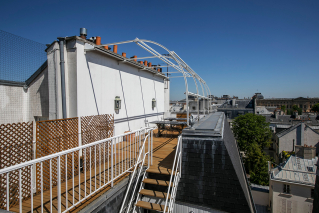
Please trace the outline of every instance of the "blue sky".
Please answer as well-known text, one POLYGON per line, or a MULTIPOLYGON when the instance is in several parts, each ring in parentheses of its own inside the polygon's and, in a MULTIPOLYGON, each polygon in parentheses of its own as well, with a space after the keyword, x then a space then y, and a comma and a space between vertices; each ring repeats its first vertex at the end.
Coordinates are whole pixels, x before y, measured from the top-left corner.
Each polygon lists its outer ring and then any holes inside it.
MULTIPOLYGON (((78 35, 80 26, 88 29, 88 36, 102 36, 102 43, 106 43, 133 39, 137 37, 152 40, 160 43, 179 54, 207 83, 213 95, 220 96, 224 94, 235 95, 241 97, 251 97, 258 89, 266 98, 277 97, 318 97, 319 61, 319 0, 293 1, 230 1, 226 0, 210 1, 189 1, 147 0, 125 1, 42 1, 5 1, 1 3, 0 12, 0 29, 44 44, 50 43, 58 37, 78 35)), ((171 100, 184 98, 183 94, 185 90, 183 79, 175 77, 172 81, 171 100)), ((119 52, 124 51, 131 55, 135 54, 129 45, 125 51, 120 45, 119 52)), ((190 91, 195 92, 194 84, 190 83, 190 91)))

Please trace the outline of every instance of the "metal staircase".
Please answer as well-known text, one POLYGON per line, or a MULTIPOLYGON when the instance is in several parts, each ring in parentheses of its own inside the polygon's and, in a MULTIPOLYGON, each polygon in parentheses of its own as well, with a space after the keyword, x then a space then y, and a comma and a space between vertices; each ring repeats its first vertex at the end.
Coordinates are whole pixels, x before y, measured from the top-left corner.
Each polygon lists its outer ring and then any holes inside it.
MULTIPOLYGON (((181 175, 181 136, 179 136, 175 155, 173 164, 172 169, 156 168, 147 168, 142 176, 138 193, 136 191, 136 185, 140 182, 137 180, 140 175, 134 176, 134 171, 129 185, 121 208, 120 213, 129 212, 135 213, 138 212, 143 212, 143 209, 153 210, 159 212, 173 212, 173 206, 174 206, 177 188, 181 175), (135 184, 134 189, 131 189, 130 183, 135 179, 135 184), (131 197, 129 202, 126 201, 129 193, 131 197), (133 200, 135 201, 133 206, 133 200)), ((147 153, 146 153, 142 161, 143 163, 147 153)), ((140 170, 139 174, 143 169, 139 168, 140 170)))

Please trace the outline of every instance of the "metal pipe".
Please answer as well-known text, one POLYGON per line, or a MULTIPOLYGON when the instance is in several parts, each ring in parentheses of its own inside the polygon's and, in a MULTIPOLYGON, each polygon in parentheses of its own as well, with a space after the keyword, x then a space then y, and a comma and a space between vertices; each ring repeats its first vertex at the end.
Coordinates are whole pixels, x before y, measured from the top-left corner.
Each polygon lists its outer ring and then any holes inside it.
POLYGON ((62 102, 62 110, 63 118, 65 118, 67 117, 66 112, 66 98, 65 81, 65 69, 64 52, 64 44, 65 38, 63 38, 59 37, 60 53, 60 60, 61 78, 61 84, 62 102))

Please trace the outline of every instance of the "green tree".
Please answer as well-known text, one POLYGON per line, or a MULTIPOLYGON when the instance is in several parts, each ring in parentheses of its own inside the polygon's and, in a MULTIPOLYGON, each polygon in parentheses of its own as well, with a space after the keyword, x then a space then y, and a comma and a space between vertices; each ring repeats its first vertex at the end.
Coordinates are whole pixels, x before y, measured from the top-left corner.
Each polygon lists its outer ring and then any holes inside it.
POLYGON ((311 109, 311 110, 315 112, 319 112, 319 103, 318 103, 314 105, 313 105, 311 109))
POLYGON ((302 115, 302 109, 297 106, 298 105, 294 105, 292 106, 293 112, 296 110, 298 111, 298 115, 302 115))
POLYGON ((251 114, 253 113, 246 113, 248 114, 237 116, 233 122, 233 127, 232 127, 234 135, 237 140, 240 150, 245 152, 246 153, 249 148, 252 144, 257 143, 262 149, 265 147, 270 147, 272 133, 269 127, 269 123, 266 123, 265 117, 261 115, 251 114))
POLYGON ((261 150, 265 147, 269 147, 271 140, 272 135, 271 131, 269 127, 269 123, 266 123, 265 117, 260 115, 256 115, 251 113, 246 113, 248 114, 238 116, 234 120, 232 129, 238 143, 238 145, 241 151, 244 151, 245 155, 244 159, 243 159, 245 167, 246 172, 250 175, 250 179, 252 183, 264 185, 268 185, 269 180, 268 173, 268 162, 270 159, 270 157, 265 155, 265 153, 261 150))
POLYGON ((271 158, 262 151, 259 146, 256 143, 251 146, 251 150, 247 153, 245 160, 245 167, 246 171, 250 174, 250 181, 253 183, 261 185, 269 185, 268 165, 268 161, 271 161, 271 158))
POLYGON ((283 106, 282 104, 281 109, 284 113, 286 110, 286 106, 284 105, 283 106))
POLYGON ((287 115, 291 115, 292 114, 291 110, 287 109, 287 115))

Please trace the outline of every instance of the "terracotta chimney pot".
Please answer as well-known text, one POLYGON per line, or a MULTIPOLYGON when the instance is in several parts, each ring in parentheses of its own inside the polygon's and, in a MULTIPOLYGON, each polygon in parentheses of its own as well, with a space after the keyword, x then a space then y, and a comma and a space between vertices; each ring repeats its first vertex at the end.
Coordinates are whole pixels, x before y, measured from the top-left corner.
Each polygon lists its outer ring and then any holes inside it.
POLYGON ((104 46, 104 48, 108 50, 108 46, 104 46))
POLYGON ((139 61, 140 64, 143 64, 143 61, 139 61))
POLYGON ((117 49, 118 47, 119 46, 115 45, 113 47, 113 52, 116 53, 117 53, 117 49))
POLYGON ((124 57, 126 57, 126 53, 123 52, 122 55, 124 57))
MULTIPOLYGON (((137 58, 136 54, 135 56, 134 54, 133 58, 137 58)), ((137 62, 137 59, 134 59, 135 62, 137 62)))
POLYGON ((101 37, 99 36, 96 37, 96 43, 95 41, 96 45, 101 45, 101 37))
POLYGON ((150 61, 148 64, 148 67, 151 67, 152 65, 152 63, 150 61))
POLYGON ((147 66, 147 61, 145 60, 144 62, 144 66, 147 66))

